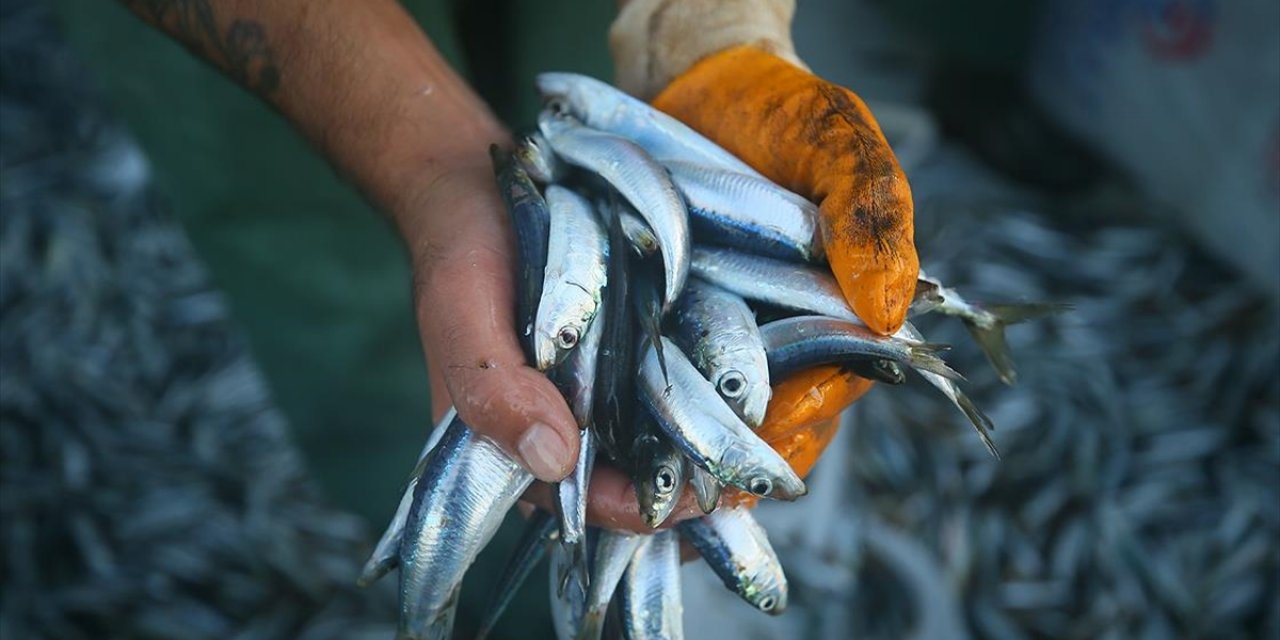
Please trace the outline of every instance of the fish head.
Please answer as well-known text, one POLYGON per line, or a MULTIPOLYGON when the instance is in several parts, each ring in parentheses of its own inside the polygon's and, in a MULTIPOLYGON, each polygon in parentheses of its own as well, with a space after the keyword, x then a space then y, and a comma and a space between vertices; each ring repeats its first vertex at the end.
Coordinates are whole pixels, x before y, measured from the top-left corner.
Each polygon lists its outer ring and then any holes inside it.
POLYGON ((722 479, 756 496, 784 500, 793 500, 808 493, 804 483, 785 461, 774 451, 761 443, 762 447, 731 446, 727 449, 717 465, 721 472, 716 475, 722 479))
POLYGON ((532 179, 543 184, 549 184, 555 182, 560 175, 562 168, 546 140, 541 134, 536 132, 522 138, 513 153, 514 156, 532 179))
POLYGON ((563 361, 582 341, 586 335, 598 307, 598 302, 583 287, 570 284, 566 286, 554 286, 545 291, 536 316, 534 334, 534 348, 537 368, 542 371, 546 371, 563 361))
MULTIPOLYGON (((719 375, 716 381, 716 390, 738 414, 748 426, 755 430, 763 422, 772 390, 767 380, 758 380, 737 369, 727 369, 719 375)), ((759 369, 767 372, 767 365, 759 369)))
POLYGON ((656 528, 664 522, 674 509, 682 492, 687 476, 683 456, 675 446, 654 440, 652 442, 637 448, 636 468, 632 476, 641 516, 651 528, 656 528))
POLYGON ((779 615, 785 611, 787 605, 788 593, 787 584, 784 576, 779 573, 775 575, 774 569, 778 566, 774 563, 760 563, 761 570, 750 577, 749 581, 752 586, 745 594, 747 600, 761 612, 771 615, 779 615))

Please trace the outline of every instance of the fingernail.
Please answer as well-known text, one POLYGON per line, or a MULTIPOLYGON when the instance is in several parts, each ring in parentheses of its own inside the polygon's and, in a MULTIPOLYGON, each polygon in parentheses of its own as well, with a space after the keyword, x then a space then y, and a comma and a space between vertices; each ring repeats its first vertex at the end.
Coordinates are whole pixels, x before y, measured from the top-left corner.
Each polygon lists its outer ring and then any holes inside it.
POLYGON ((561 439, 554 429, 542 423, 534 423, 522 435, 517 445, 518 451, 525 465, 538 479, 549 482, 559 481, 568 472, 561 460, 564 447, 561 439))

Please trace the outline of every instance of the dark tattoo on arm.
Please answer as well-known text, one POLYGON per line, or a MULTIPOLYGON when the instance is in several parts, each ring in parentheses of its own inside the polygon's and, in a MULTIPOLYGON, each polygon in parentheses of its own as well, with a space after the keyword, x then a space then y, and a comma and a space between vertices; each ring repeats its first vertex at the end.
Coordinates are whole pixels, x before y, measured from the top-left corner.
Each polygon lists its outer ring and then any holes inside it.
POLYGON ((219 28, 210 0, 124 0, 124 4, 145 20, 169 33, 195 54, 217 65, 234 80, 251 91, 265 97, 270 96, 279 86, 280 74, 274 51, 268 43, 262 23, 251 20, 233 19, 224 30, 219 28))

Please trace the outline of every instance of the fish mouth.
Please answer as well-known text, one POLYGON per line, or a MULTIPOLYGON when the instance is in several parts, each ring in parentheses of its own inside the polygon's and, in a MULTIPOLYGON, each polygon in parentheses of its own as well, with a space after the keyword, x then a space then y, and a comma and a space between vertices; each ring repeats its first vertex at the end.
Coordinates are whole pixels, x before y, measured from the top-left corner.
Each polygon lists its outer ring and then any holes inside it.
POLYGON ((745 423, 754 430, 760 427, 764 420, 767 411, 768 403, 771 397, 772 389, 767 385, 758 385, 753 389, 749 390, 742 405, 742 417, 745 423))

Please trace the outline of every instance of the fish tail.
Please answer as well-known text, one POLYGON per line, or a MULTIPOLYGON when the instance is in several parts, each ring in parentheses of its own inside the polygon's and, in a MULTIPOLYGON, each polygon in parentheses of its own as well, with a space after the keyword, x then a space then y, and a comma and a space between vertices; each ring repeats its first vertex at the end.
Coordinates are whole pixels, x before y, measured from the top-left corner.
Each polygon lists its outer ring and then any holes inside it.
POLYGON ((955 389, 956 404, 966 416, 974 427, 982 441, 989 451, 997 460, 1001 459, 1001 455, 990 434, 995 428, 994 424, 989 417, 976 406, 969 397, 959 390, 955 389))
POLYGON ((949 366, 937 353, 951 349, 949 345, 934 343, 918 343, 909 345, 908 349, 907 364, 918 370, 934 373, 950 380, 957 381, 966 380, 963 376, 949 366))
POLYGON ((362 588, 366 588, 375 583, 398 565, 398 557, 394 554, 387 557, 371 557, 365 565, 359 577, 357 578, 356 585, 362 588))
POLYGON ((1060 303, 1010 303, 982 305, 984 316, 980 321, 965 319, 965 324, 1004 384, 1011 385, 1016 381, 1017 375, 1006 340, 1004 331, 1006 326, 1072 309, 1072 305, 1060 303))

